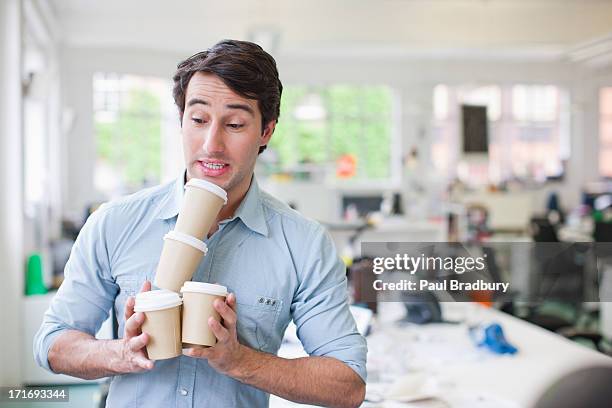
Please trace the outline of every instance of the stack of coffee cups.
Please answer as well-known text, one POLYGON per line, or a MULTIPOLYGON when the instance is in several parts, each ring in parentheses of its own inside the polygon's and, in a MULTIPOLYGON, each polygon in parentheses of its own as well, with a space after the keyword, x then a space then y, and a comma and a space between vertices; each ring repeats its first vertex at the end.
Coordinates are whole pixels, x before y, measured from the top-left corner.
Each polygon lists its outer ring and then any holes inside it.
POLYGON ((212 306, 214 300, 218 298, 225 299, 228 290, 224 286, 190 281, 202 259, 207 253, 207 246, 202 240, 209 231, 223 205, 227 203, 227 194, 223 189, 214 184, 201 179, 192 179, 185 185, 185 192, 175 229, 164 236, 164 243, 153 285, 161 289, 140 293, 136 296, 135 311, 145 313, 145 320, 142 326, 142 331, 149 334, 147 352, 150 359, 155 360, 175 357, 181 354, 182 345, 189 347, 214 345, 216 341, 208 326, 208 318, 212 316, 218 320, 219 316, 212 306), (178 292, 184 293, 182 299, 178 292))

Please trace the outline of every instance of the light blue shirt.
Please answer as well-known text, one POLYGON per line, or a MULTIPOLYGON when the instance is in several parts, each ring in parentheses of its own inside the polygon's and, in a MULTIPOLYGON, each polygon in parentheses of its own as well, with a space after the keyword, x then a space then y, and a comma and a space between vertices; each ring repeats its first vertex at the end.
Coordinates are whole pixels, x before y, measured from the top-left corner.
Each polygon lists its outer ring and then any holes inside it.
MULTIPOLYGON (((249 190, 232 219, 221 221, 218 231, 205 241, 209 249, 192 280, 222 284, 237 295, 238 333, 240 343, 260 351, 277 354, 284 332, 291 319, 296 323, 298 337, 309 355, 333 357, 347 364, 366 382, 366 340, 359 334, 349 308, 345 269, 328 234, 321 225, 300 215, 285 204, 259 189, 254 177, 249 190)), ((184 176, 174 182, 151 188, 103 205, 90 216, 76 241, 65 269, 65 279, 47 312, 34 341, 34 353, 38 364, 49 370, 48 351, 54 341, 64 330, 73 329, 94 335, 113 308, 122 337, 124 328, 124 308, 127 298, 136 295, 145 279, 153 282, 165 234, 174 228, 184 190, 184 176)), ((113 377, 107 403, 111 407, 268 407, 269 394, 217 372, 203 359, 180 356, 175 358, 156 361, 152 371, 113 377)))

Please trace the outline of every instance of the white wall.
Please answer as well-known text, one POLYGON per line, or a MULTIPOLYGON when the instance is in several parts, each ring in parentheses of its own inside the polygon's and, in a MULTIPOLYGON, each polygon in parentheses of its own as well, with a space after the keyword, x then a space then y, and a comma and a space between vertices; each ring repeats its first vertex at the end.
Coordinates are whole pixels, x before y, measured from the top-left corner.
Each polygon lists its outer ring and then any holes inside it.
POLYGON ((21 331, 20 317, 21 311, 21 296, 23 292, 22 223, 22 146, 20 52, 21 28, 21 6, 19 0, 5 0, 0 2, 0 159, 0 300, 2 305, 0 309, 0 386, 18 385, 21 379, 20 366, 21 347, 28 347, 20 343, 21 331))
MULTIPOLYGON (((597 88, 605 80, 602 72, 593 71, 566 62, 522 61, 510 57, 487 60, 482 56, 466 60, 456 58, 438 59, 415 59, 401 56, 372 58, 354 57, 335 58, 330 56, 290 57, 280 55, 277 60, 283 84, 305 84, 358 83, 387 84, 393 86, 402 97, 402 110, 399 116, 402 122, 400 139, 403 146, 408 146, 428 128, 432 89, 436 84, 495 83, 503 84, 518 83, 557 84, 570 90, 572 101, 572 149, 568 175, 564 182, 547 186, 545 190, 558 189, 565 206, 578 204, 580 187, 584 182, 597 179, 597 88)), ((64 104, 74 109, 77 114, 76 126, 67 137, 67 183, 64 193, 64 211, 69 212, 80 212, 84 205, 96 197, 92 186, 95 151, 93 138, 91 76, 94 71, 106 71, 159 76, 170 79, 176 64, 184 56, 177 53, 151 52, 136 50, 65 48, 63 54, 64 104)))

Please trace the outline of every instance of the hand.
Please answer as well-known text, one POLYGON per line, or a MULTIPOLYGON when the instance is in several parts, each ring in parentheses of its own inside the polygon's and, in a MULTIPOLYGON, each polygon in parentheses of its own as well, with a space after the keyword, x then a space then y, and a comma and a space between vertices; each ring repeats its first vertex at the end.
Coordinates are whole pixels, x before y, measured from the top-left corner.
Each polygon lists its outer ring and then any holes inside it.
MULTIPOLYGON (((125 309, 125 319, 124 334, 123 338, 119 340, 119 358, 114 369, 120 373, 128 373, 139 372, 152 369, 154 365, 153 361, 148 359, 146 351, 146 345, 149 340, 148 334, 142 333, 141 328, 144 321, 144 314, 141 312, 134 312, 135 301, 135 297, 129 297, 126 302, 125 309)), ((151 281, 145 281, 140 291, 141 292, 151 291, 151 281)))
POLYGON ((213 346, 208 348, 193 348, 185 349, 182 353, 188 356, 207 359, 209 364, 218 371, 229 376, 231 371, 237 367, 244 351, 244 346, 238 342, 236 324, 237 324, 236 303, 236 294, 230 293, 227 297, 225 302, 217 298, 212 305, 222 318, 222 323, 212 317, 209 318, 208 324, 217 339, 217 343, 213 346))

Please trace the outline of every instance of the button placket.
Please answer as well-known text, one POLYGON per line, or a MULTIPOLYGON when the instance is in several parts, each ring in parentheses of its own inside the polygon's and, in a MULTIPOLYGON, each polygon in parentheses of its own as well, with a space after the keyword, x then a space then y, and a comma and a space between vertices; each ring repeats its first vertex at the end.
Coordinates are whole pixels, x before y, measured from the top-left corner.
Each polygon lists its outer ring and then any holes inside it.
POLYGON ((197 363, 195 359, 183 356, 179 356, 179 371, 176 407, 179 408, 192 408, 193 404, 193 391, 195 384, 196 367, 197 363))

